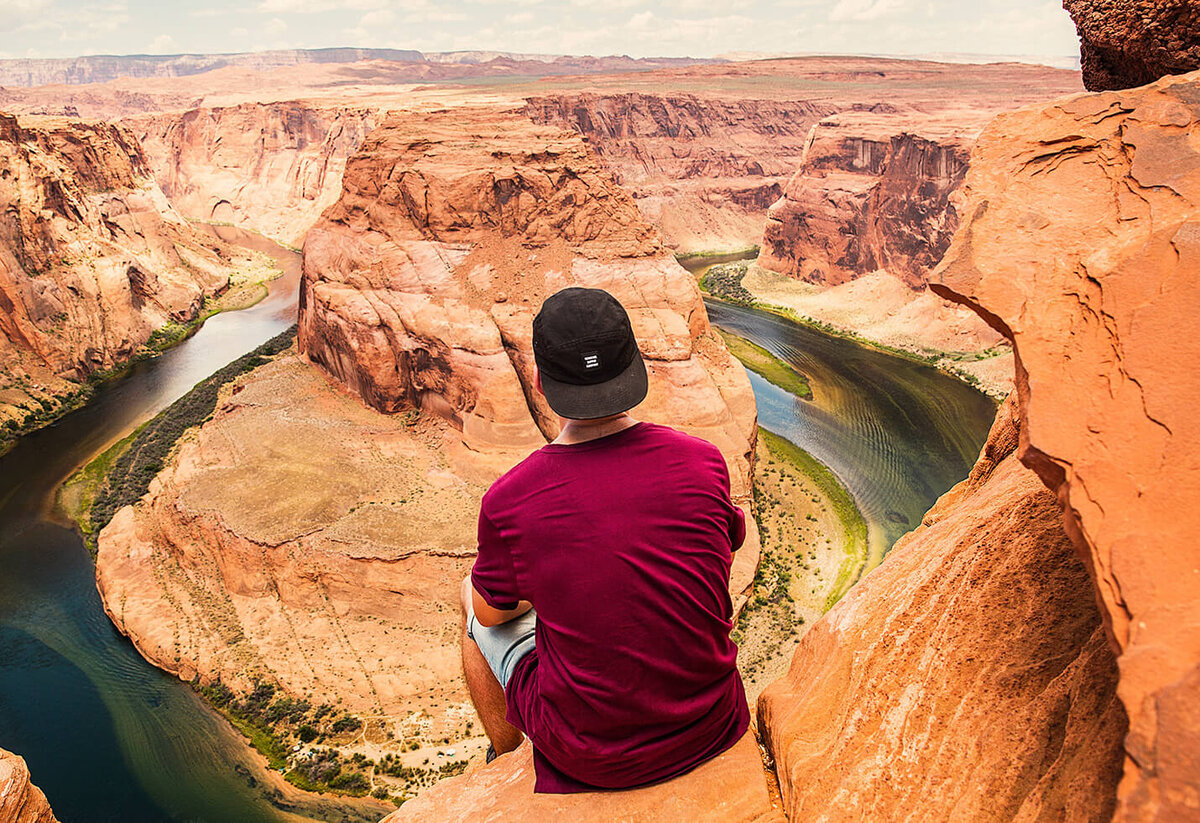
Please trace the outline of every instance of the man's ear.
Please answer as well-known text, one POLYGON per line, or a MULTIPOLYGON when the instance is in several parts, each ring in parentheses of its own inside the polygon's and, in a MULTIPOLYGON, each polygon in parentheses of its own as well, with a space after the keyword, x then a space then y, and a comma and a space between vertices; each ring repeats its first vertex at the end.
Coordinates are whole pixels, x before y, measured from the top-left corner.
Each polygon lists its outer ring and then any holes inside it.
POLYGON ((537 370, 535 366, 535 387, 539 394, 544 394, 540 374, 540 370, 537 370))

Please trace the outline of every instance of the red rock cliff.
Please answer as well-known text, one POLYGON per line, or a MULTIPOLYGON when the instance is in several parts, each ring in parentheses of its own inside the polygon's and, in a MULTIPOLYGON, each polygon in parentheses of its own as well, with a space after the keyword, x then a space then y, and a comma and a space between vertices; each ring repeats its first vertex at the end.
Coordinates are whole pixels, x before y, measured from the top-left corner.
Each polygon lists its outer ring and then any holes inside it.
POLYGON ((1079 33, 1083 74, 1086 88, 1097 91, 1136 87, 1152 82, 1167 74, 1182 74, 1200 68, 1200 9, 1193 0, 1063 0, 1063 5, 1070 14, 1079 33))
POLYGON ((899 278, 916 291, 924 288, 927 275, 948 248, 959 218, 951 199, 967 172, 970 147, 987 116, 932 117, 913 111, 897 113, 893 110, 880 113, 843 113, 826 118, 813 127, 798 170, 787 185, 782 198, 769 209, 758 262, 763 267, 818 284, 834 286, 881 269, 899 278))
POLYGON ((112 367, 131 355, 167 322, 194 319, 205 298, 226 288, 235 260, 231 248, 186 224, 151 181, 142 151, 129 131, 111 124, 0 117, 0 320, 0 418, 20 421, 33 409, 58 402, 53 398, 78 390, 78 382, 98 370, 112 367))
POLYGON ((1130 719, 1119 818, 1127 820, 1192 820, 1200 817, 1200 570, 1195 543, 1200 523, 1200 432, 1191 420, 1200 402, 1200 323, 1195 312, 1200 303, 1200 74, 1194 73, 1135 90, 1078 96, 998 118, 979 139, 966 185, 966 218, 947 256, 934 290, 973 307, 1014 344, 1022 435, 1018 455, 1056 493, 1065 513, 1065 529, 1088 564, 1111 644, 1120 654, 1119 695, 1130 719))
POLYGON ((155 177, 175 207, 185 215, 200 220, 230 223, 257 230, 288 245, 301 246, 305 232, 339 195, 346 159, 356 150, 379 116, 374 109, 315 105, 292 101, 276 103, 249 103, 232 107, 195 109, 181 113, 137 117, 124 121, 140 139, 155 177))
POLYGON ((23 758, 0 749, 0 820, 4 823, 58 823, 43 793, 32 784, 29 771, 23 758))
POLYGON ((968 478, 941 498, 917 529, 897 543, 882 565, 857 584, 802 640, 787 675, 766 689, 758 702, 759 727, 775 761, 785 808, 791 820, 855 821, 901 819, 1104 820, 1113 810, 1125 717, 1115 693, 1117 674, 1085 569, 1065 533, 1054 495, 1016 459, 1020 422, 1012 399, 1002 407, 979 461, 968 478))

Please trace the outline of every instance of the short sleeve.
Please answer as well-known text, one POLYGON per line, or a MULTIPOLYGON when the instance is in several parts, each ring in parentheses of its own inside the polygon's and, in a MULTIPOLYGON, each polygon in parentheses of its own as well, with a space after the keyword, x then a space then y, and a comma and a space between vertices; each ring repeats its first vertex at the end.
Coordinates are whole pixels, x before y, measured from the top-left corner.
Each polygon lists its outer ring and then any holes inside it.
POLYGON ((517 608, 520 600, 508 546, 502 540, 498 530, 481 507, 478 525, 478 554, 471 573, 472 585, 488 604, 497 609, 506 610, 517 608))
POLYGON ((736 551, 743 545, 746 535, 745 515, 743 510, 738 505, 731 503, 730 532, 731 547, 732 551, 736 551))

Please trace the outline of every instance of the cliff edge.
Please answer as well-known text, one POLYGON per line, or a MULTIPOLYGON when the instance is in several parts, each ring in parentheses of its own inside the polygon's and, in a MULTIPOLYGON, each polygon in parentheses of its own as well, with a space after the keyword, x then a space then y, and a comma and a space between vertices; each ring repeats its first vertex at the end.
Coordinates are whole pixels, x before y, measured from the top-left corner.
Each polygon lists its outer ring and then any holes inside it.
POLYGON ((57 819, 54 815, 42 791, 32 784, 29 771, 23 758, 0 748, 0 823, 57 823, 57 819))

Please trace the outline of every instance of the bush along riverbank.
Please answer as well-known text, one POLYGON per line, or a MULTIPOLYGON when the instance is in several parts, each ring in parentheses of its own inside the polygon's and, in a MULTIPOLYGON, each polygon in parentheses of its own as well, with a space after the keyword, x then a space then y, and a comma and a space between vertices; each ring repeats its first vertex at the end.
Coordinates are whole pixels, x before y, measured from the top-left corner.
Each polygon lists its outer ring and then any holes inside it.
MULTIPOLYGON (((18 439, 53 423, 87 403, 103 383, 125 376, 135 364, 156 357, 194 335, 206 320, 219 313, 250 308, 266 297, 269 290, 266 284, 284 274, 264 254, 255 265, 237 270, 224 291, 206 298, 195 317, 187 321, 170 321, 152 332, 148 340, 115 366, 93 372, 81 381, 63 380, 58 382, 74 387, 61 392, 45 391, 15 407, 24 411, 20 419, 10 418, 0 423, 0 457, 13 447, 18 439)), ((18 377, 12 381, 13 387, 28 390, 27 379, 18 377)))
POLYGON ((247 354, 230 363, 199 383, 190 391, 158 415, 96 457, 68 479, 59 492, 60 507, 76 524, 90 550, 95 553, 97 536, 121 507, 137 502, 146 492, 152 479, 160 472, 179 439, 187 429, 205 422, 213 414, 220 389, 239 376, 248 372, 291 347, 297 332, 294 326, 247 354))
POLYGON ((744 366, 790 394, 805 400, 813 400, 813 392, 806 376, 762 347, 746 339, 721 329, 717 329, 729 350, 744 366))
POLYGON ((788 440, 759 427, 754 480, 754 510, 763 549, 749 599, 737 621, 733 636, 739 647, 739 666, 749 699, 753 701, 764 686, 784 673, 803 632, 843 596, 863 571, 868 556, 867 523, 848 492, 828 468, 788 440))
POLYGON ((930 349, 914 350, 892 346, 873 340, 850 330, 801 314, 790 308, 761 301, 743 285, 743 279, 749 270, 750 261, 740 260, 734 262, 712 265, 699 280, 700 289, 711 298, 775 314, 802 325, 814 328, 828 335, 850 340, 854 342, 897 357, 931 366, 964 382, 998 400, 1002 400, 1004 395, 990 389, 975 375, 956 364, 982 360, 1000 355, 1005 350, 993 348, 978 352, 947 352, 930 349))

